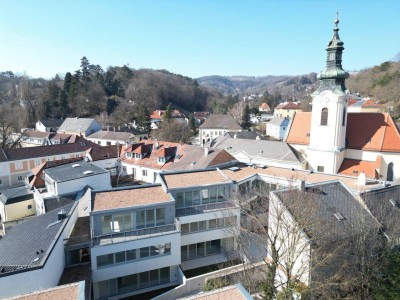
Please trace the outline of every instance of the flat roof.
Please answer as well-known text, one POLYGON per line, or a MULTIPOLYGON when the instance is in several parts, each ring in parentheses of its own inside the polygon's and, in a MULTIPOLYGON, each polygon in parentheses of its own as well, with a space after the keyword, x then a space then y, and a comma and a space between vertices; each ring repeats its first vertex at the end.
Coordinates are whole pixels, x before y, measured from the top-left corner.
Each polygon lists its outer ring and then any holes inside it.
POLYGON ((120 208, 126 208, 143 205, 147 205, 151 204, 168 202, 173 200, 170 196, 163 188, 160 184, 157 186, 145 186, 127 189, 117 190, 113 190, 102 192, 95 192, 92 199, 93 205, 92 211, 99 211, 115 209, 120 208))
POLYGON ((93 164, 85 161, 78 161, 74 162, 47 169, 46 168, 45 173, 57 182, 63 182, 67 181, 81 178, 100 174, 107 173, 108 171, 93 164))
POLYGON ((220 171, 216 170, 211 170, 209 171, 204 171, 181 173, 173 173, 171 174, 167 173, 161 174, 167 188, 178 188, 192 186, 200 186, 216 184, 221 183, 226 183, 231 181, 223 175, 220 171))
POLYGON ((255 168, 250 166, 244 166, 246 167, 241 167, 236 171, 232 171, 228 169, 221 170, 227 177, 234 181, 241 181, 255 175, 275 177, 290 180, 303 180, 307 183, 316 183, 337 180, 341 181, 349 188, 356 191, 363 191, 381 186, 377 181, 373 181, 367 182, 367 185, 361 186, 357 184, 358 179, 357 177, 345 176, 341 175, 327 174, 315 172, 311 172, 307 170, 294 170, 285 168, 273 167, 260 168, 260 167, 255 168))
POLYGON ((55 299, 64 300, 75 299, 84 300, 85 298, 84 290, 85 286, 85 282, 84 281, 80 282, 76 282, 71 284, 59 286, 44 290, 36 291, 29 294, 21 295, 9 299, 22 300, 51 300, 55 299))

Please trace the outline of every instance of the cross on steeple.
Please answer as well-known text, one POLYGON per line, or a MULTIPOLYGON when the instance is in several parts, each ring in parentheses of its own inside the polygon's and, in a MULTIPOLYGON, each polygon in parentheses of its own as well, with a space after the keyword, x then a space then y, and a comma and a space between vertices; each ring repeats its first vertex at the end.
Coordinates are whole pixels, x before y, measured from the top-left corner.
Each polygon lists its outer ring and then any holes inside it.
POLYGON ((337 10, 336 14, 337 16, 334 22, 336 26, 336 29, 338 27, 339 19, 339 13, 337 10))

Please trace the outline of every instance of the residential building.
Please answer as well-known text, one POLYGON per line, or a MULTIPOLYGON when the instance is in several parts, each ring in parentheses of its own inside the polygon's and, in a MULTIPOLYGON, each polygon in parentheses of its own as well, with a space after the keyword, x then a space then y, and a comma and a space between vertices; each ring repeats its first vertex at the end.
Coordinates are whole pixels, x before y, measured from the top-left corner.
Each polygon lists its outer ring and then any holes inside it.
POLYGON ((299 151, 303 153, 308 162, 308 166, 310 170, 334 174, 338 173, 358 175, 364 172, 368 177, 390 181, 400 178, 400 133, 395 123, 388 113, 348 113, 348 99, 353 96, 346 93, 345 80, 349 75, 342 68, 342 61, 343 43, 340 39, 338 33, 339 29, 336 27, 332 38, 327 49, 327 62, 326 69, 319 74, 320 86, 312 95, 313 100, 312 112, 298 112, 292 120, 286 142, 299 151))
POLYGON ((205 120, 209 117, 210 113, 211 112, 194 112, 193 114, 196 121, 198 125, 199 125, 203 124, 205 120))
MULTIPOLYGON (((152 112, 150 116, 151 126, 152 129, 158 129, 163 119, 163 115, 165 112, 165 110, 156 110, 152 112)), ((182 124, 188 124, 188 119, 185 114, 176 109, 175 109, 171 111, 171 117, 173 120, 182 124)))
POLYGON ((275 117, 288 118, 293 118, 293 117, 296 112, 301 112, 302 110, 300 106, 296 103, 292 102, 284 102, 275 107, 273 116, 275 117))
POLYGON ((0 187, 7 187, 17 185, 24 181, 24 179, 31 170, 37 166, 47 161, 64 159, 78 157, 84 157, 88 149, 92 147, 97 147, 97 145, 78 136, 75 143, 32 147, 0 150, 0 187))
POLYGON ((259 112, 262 113, 267 113, 271 111, 271 109, 269 105, 267 105, 269 104, 265 102, 263 103, 259 106, 259 112))
POLYGON ((198 146, 176 143, 153 140, 147 140, 140 143, 133 144, 122 148, 121 157, 121 165, 125 174, 131 175, 136 180, 152 183, 157 182, 157 174, 164 172, 201 169, 230 166, 236 164, 237 160, 224 150, 205 148, 198 146))
POLYGON ((266 137, 265 137, 261 134, 255 131, 243 131, 241 132, 227 132, 223 135, 226 136, 227 136, 231 138, 245 139, 256 140, 266 140, 266 137))
POLYGON ((211 141, 219 136, 223 135, 227 132, 239 132, 243 131, 242 127, 239 125, 231 115, 211 114, 204 122, 199 128, 200 142, 202 146, 211 141))
POLYGON ((112 176, 118 174, 121 168, 120 157, 120 153, 122 149, 122 145, 117 144, 116 145, 95 147, 91 148, 86 151, 85 160, 92 163, 92 164, 105 169, 109 171, 112 176))
POLYGON ((77 117, 75 118, 66 118, 57 131, 59 133, 72 134, 84 137, 86 137, 102 129, 101 128, 100 124, 94 119, 90 118, 81 118, 77 117))
POLYGON ((8 227, 5 223, 25 218, 30 216, 35 215, 35 205, 32 192, 28 188, 23 185, 18 187, 9 188, 0 190, 0 221, 4 227, 8 227))
POLYGON ((385 107, 377 103, 372 99, 366 99, 362 99, 356 102, 349 102, 348 100, 348 111, 349 113, 358 112, 358 113, 365 112, 371 112, 380 113, 384 112, 385 107))
POLYGON ((64 121, 63 119, 42 119, 35 123, 35 129, 36 131, 45 132, 57 132, 58 129, 64 121))
POLYGON ((0 298, 5 298, 33 292, 54 287, 57 285, 64 270, 65 264, 64 239, 68 237, 77 218, 78 214, 77 207, 79 203, 75 202, 68 205, 64 206, 59 210, 55 210, 42 215, 33 217, 12 227, 7 234, 0 239, 0 298))
POLYGON ((21 147, 31 147, 48 145, 63 144, 71 142, 72 143, 76 141, 75 136, 70 134, 65 134, 53 132, 30 131, 25 131, 21 140, 21 147))
POLYGON ((270 192, 269 205, 268 228, 270 236, 278 236, 275 247, 279 250, 280 263, 284 267, 289 266, 292 278, 296 278, 303 284, 317 286, 326 282, 333 283, 332 278, 342 276, 345 272, 341 268, 345 263, 348 273, 357 270, 356 263, 358 254, 353 243, 360 237, 367 247, 366 235, 370 239, 377 239, 381 225, 370 213, 354 196, 350 190, 339 181, 333 181, 312 185, 302 186, 302 190, 297 190, 290 189, 270 192), (286 262, 290 260, 290 266, 286 262))
POLYGON ((112 145, 130 143, 136 141, 135 137, 132 133, 126 132, 108 131, 104 131, 100 130, 88 136, 87 135, 87 140, 92 141, 92 142, 102 146, 108 146, 112 145))
POLYGON ((291 147, 285 142, 265 140, 256 139, 254 140, 237 138, 234 134, 233 138, 227 135, 216 138, 211 145, 213 149, 225 150, 227 152, 240 162, 258 166, 272 166, 285 168, 304 169, 306 168, 306 162, 300 153, 291 147))
POLYGON ((266 132, 267 136, 269 136, 279 140, 283 140, 288 130, 288 126, 290 121, 290 119, 285 117, 286 118, 278 117, 274 117, 271 121, 267 123, 266 128, 266 132))

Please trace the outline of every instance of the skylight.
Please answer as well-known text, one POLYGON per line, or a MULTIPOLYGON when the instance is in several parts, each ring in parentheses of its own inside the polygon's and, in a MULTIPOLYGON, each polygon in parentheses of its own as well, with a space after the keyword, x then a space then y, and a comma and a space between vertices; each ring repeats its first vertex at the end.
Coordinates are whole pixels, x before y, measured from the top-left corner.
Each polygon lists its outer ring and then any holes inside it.
POLYGON ((227 169, 233 172, 235 172, 241 169, 237 167, 230 167, 232 168, 229 168, 227 169))
POLYGON ((89 170, 85 171, 82 173, 85 175, 93 174, 96 172, 89 170))
POLYGON ((80 167, 80 164, 74 164, 73 163, 72 168, 75 168, 80 167))
POLYGON ((340 221, 344 219, 343 215, 340 213, 338 212, 333 214, 337 219, 338 220, 340 221))

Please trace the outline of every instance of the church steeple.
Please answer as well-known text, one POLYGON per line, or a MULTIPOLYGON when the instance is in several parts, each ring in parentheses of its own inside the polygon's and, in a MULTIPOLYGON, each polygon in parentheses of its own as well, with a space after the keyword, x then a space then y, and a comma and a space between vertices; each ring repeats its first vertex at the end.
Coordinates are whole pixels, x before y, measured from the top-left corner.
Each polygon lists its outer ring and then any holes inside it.
POLYGON ((342 53, 344 49, 343 43, 340 39, 338 31, 339 31, 338 25, 339 21, 337 11, 337 16, 334 22, 335 26, 332 40, 329 42, 326 49, 327 53, 326 67, 325 70, 318 74, 318 78, 320 81, 320 86, 316 92, 319 93, 325 90, 330 90, 337 93, 344 93, 346 89, 345 86, 345 79, 349 77, 348 72, 344 71, 342 67, 342 53))

